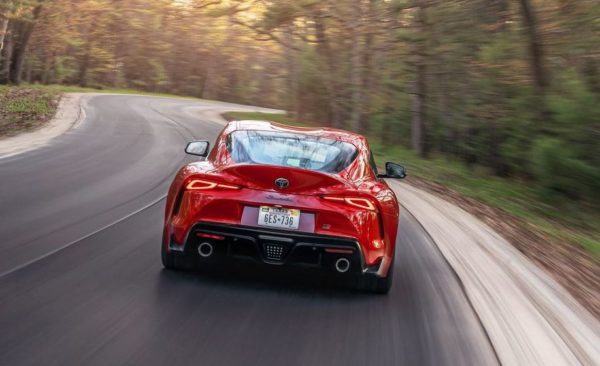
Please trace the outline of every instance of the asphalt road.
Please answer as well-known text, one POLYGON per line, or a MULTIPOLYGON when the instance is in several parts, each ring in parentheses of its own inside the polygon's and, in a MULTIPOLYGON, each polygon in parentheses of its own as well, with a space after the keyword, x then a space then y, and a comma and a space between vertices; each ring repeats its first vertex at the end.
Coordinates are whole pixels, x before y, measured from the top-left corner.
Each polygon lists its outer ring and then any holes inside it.
POLYGON ((419 224, 405 210, 401 216, 394 285, 388 297, 357 293, 315 276, 300 278, 277 272, 245 268, 209 274, 164 271, 160 262, 161 223, 166 189, 175 171, 188 159, 182 151, 186 142, 194 138, 213 140, 223 127, 202 110, 225 108, 217 104, 175 99, 127 96, 95 96, 86 105, 87 118, 81 126, 54 140, 50 146, 0 160, 0 340, 0 365, 285 365, 478 365, 497 364, 497 358, 454 273, 419 224))

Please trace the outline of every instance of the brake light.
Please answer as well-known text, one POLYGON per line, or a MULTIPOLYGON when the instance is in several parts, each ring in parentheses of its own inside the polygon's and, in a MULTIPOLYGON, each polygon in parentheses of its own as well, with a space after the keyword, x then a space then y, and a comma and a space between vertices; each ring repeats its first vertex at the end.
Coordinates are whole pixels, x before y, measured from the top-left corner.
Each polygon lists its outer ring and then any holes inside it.
POLYGON ((221 189, 236 190, 241 188, 240 186, 222 183, 219 183, 205 180, 195 179, 189 182, 186 186, 186 190, 202 190, 221 189))
POLYGON ((196 236, 199 237, 210 239, 219 240, 224 240, 225 238, 224 236, 212 234, 204 233, 196 233, 196 236))
POLYGON ((347 197, 325 196, 321 197, 326 200, 333 201, 342 202, 351 206, 352 206, 373 211, 377 208, 373 205, 372 201, 366 198, 356 197, 347 197))

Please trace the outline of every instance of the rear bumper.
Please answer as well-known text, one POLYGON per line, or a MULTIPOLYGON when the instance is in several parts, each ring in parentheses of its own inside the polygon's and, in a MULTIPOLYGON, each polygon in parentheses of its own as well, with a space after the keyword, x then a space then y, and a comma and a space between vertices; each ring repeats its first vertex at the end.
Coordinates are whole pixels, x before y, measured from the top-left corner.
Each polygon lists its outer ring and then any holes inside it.
POLYGON ((372 266, 366 266, 362 250, 357 240, 348 238, 249 226, 206 222, 199 222, 192 226, 186 237, 184 243, 176 243, 171 240, 169 244, 169 251, 183 255, 190 259, 201 261, 231 258, 248 259, 261 263, 280 266, 300 266, 318 268, 336 273, 336 261, 341 258, 347 259, 351 267, 343 274, 372 274, 381 277, 386 276, 389 267, 387 259, 383 257, 372 266), (214 253, 208 258, 202 258, 198 253, 199 244, 209 242, 214 248, 214 253))

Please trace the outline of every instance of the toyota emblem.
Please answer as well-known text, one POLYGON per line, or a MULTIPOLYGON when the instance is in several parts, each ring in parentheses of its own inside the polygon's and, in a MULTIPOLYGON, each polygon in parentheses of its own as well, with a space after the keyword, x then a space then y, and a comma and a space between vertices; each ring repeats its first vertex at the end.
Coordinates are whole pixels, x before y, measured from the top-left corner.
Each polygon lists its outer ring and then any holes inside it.
POLYGON ((275 180, 275 186, 281 189, 287 188, 289 186, 289 182, 287 179, 283 178, 279 178, 275 180))

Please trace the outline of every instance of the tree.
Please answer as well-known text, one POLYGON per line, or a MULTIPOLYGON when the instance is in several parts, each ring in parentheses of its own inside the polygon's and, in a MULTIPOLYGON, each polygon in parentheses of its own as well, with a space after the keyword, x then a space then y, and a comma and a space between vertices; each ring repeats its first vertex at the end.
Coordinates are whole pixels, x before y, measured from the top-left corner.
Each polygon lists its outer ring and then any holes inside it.
POLYGON ((426 154, 426 116, 427 91, 426 87, 427 79, 427 74, 426 56, 427 48, 426 44, 427 34, 427 29, 426 6, 423 0, 416 0, 415 5, 414 26, 415 32, 414 47, 413 45, 415 77, 412 94, 413 96, 413 110, 411 131, 412 139, 412 147, 419 156, 424 157, 426 154))
POLYGON ((1 53, 4 47, 4 42, 8 29, 9 20, 7 15, 2 12, 0 12, 0 51, 1 53))
MULTIPOLYGON (((547 89, 549 85, 549 79, 548 72, 545 68, 543 47, 541 42, 541 38, 539 34, 537 17, 533 8, 529 0, 519 0, 524 24, 524 28, 527 38, 529 53, 529 61, 534 87, 538 95, 537 109, 539 114, 538 121, 546 125, 549 117, 549 111, 546 102, 547 89)), ((547 131, 547 125, 541 129, 547 131)))
POLYGON ((24 0, 20 1, 9 1, 3 4, 0 10, 0 36, 2 56, 0 82, 11 82, 17 84, 21 83, 22 70, 25 59, 25 54, 29 40, 32 34, 35 22, 40 16, 44 0, 24 0))
POLYGON ((533 147, 542 146, 547 134, 560 141, 542 150, 569 146, 569 161, 586 171, 598 165, 598 109, 600 105, 600 22, 600 1, 465 0, 185 0, 50 0, 3 0, 0 15, 0 27, 8 25, 0 58, 0 80, 118 87, 165 92, 289 109, 291 117, 317 124, 354 130, 366 134, 374 145, 409 147, 424 158, 432 152, 465 162, 469 166, 483 166, 498 175, 535 179, 531 172, 533 147))

